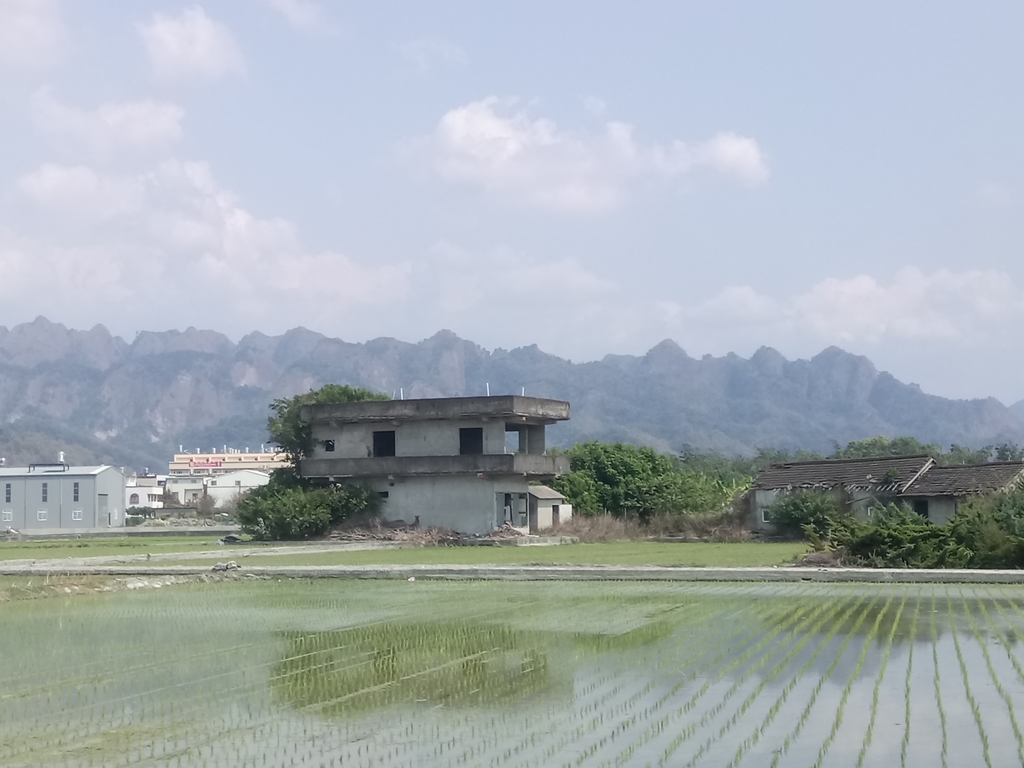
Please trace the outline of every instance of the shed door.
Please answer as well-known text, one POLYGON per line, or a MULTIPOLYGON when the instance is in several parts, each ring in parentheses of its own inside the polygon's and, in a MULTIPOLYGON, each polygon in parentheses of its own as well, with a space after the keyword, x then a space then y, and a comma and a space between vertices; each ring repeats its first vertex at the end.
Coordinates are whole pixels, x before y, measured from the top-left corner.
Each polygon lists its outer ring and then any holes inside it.
POLYGON ((97 519, 100 520, 106 519, 106 523, 109 527, 111 523, 109 516, 108 503, 108 494, 99 494, 97 498, 97 519))

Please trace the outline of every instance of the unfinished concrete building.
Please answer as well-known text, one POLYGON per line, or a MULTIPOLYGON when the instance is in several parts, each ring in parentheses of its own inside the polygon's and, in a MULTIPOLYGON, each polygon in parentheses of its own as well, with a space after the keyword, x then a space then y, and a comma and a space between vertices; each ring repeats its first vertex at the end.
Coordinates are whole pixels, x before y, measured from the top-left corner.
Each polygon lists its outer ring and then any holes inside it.
POLYGON ((311 457, 300 461, 300 474, 307 478, 367 485, 385 499, 384 518, 484 535, 508 522, 523 531, 530 531, 530 481, 549 480, 569 471, 569 457, 547 455, 545 428, 570 416, 567 402, 532 397, 494 396, 323 404, 303 406, 302 419, 311 425, 315 448, 311 457))

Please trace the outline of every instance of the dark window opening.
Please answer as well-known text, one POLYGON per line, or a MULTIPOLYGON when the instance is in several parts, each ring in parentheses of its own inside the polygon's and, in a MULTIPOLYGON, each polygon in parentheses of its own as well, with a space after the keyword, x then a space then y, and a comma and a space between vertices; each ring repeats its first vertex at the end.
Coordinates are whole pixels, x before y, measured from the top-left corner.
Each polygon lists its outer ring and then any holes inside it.
POLYGON ((41 502, 48 502, 48 483, 43 482, 41 488, 41 502))
POLYGON ((929 505, 927 499, 918 499, 913 501, 913 508, 914 512, 922 517, 927 518, 929 517, 929 505))
POLYGON ((80 502, 80 486, 79 482, 73 482, 73 502, 80 502))
POLYGON ((377 431, 373 432, 373 457, 392 457, 396 455, 396 434, 394 430, 389 431, 377 431))
POLYGON ((335 441, 332 439, 328 439, 323 441, 324 445, 325 452, 335 452, 335 441))
POLYGON ((378 496, 383 499, 388 499, 389 497, 389 492, 387 491, 380 491, 382 492, 378 492, 378 496))
POLYGON ((5 503, 10 503, 12 500, 12 484, 7 482, 5 489, 5 503))
POLYGON ((460 455, 483 455, 483 429, 478 426, 473 428, 460 428, 460 455))

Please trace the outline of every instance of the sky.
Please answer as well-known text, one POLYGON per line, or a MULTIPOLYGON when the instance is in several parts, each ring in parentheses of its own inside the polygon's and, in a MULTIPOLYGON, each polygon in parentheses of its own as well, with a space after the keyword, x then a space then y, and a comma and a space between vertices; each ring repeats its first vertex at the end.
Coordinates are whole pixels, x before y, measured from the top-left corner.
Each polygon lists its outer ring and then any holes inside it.
POLYGON ((742 2, 462 1, 345 3, 308 0, 204 2, 0 0, 0 324, 9 327, 42 316, 82 330, 99 323, 130 341, 137 331, 210 327, 236 339, 253 330, 276 334, 299 325, 352 342, 387 336, 415 342, 447 328, 490 349, 531 345, 575 361, 639 353, 670 337, 694 357, 774 347, 792 360, 837 345, 932 393, 950 397, 1024 398, 1021 356, 1024 321, 1024 4, 1013 2, 742 2))

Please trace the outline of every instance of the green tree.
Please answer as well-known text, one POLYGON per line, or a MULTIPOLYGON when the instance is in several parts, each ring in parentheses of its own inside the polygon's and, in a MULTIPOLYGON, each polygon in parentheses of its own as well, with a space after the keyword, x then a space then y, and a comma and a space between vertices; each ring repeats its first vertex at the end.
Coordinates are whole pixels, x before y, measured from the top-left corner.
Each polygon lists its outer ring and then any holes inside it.
POLYGON ((272 414, 268 419, 268 429, 271 441, 279 444, 292 463, 297 466, 299 460, 311 455, 314 447, 311 426, 301 419, 301 407, 310 404, 353 402, 372 400, 389 400, 389 396, 363 388, 336 384, 330 384, 318 389, 288 398, 275 399, 270 406, 272 414))
POLYGON ((830 458, 841 459, 853 459, 925 454, 938 458, 942 453, 942 449, 938 445, 923 443, 912 437, 897 437, 890 440, 882 436, 853 441, 842 447, 836 444, 835 451, 830 458))
MULTIPOLYGON (((645 522, 658 513, 686 514, 720 511, 732 498, 738 486, 681 466, 674 458, 660 454, 650 448, 618 443, 592 441, 576 445, 565 453, 571 458, 571 473, 554 481, 554 485, 582 514, 608 512, 619 517, 636 517, 645 522)), ((744 487, 750 480, 743 480, 744 487)))

